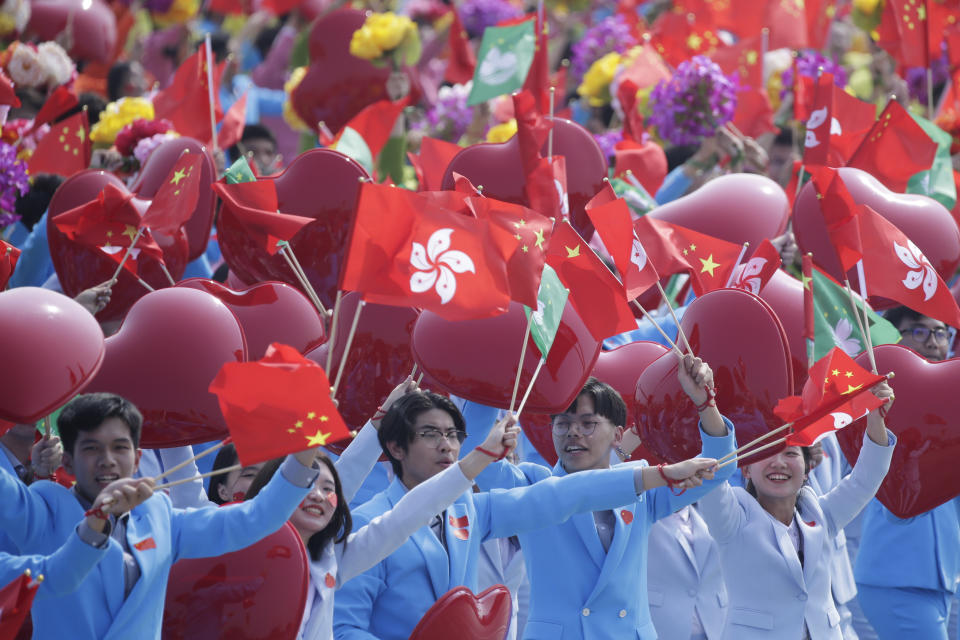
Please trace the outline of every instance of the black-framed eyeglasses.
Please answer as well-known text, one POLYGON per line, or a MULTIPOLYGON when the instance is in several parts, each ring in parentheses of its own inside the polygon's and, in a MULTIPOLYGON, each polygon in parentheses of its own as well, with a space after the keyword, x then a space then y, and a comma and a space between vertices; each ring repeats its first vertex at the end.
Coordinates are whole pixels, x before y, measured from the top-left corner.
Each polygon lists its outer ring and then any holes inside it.
POLYGON ((451 445, 455 442, 459 445, 465 440, 466 436, 465 432, 458 430, 451 430, 443 432, 435 429, 426 429, 416 433, 416 437, 422 440, 427 447, 432 448, 439 448, 442 439, 446 439, 451 445))
POLYGON ((920 343, 924 343, 933 335, 935 342, 942 344, 947 344, 949 337, 949 332, 946 328, 939 327, 934 330, 922 325, 917 325, 911 328, 899 330, 901 334, 905 334, 909 333, 916 342, 920 343))
POLYGON ((572 427, 577 426, 580 434, 584 436, 588 436, 592 435, 598 426, 604 422, 602 418, 593 417, 582 420, 571 418, 567 416, 557 416, 552 422, 552 430, 555 435, 567 435, 572 427))

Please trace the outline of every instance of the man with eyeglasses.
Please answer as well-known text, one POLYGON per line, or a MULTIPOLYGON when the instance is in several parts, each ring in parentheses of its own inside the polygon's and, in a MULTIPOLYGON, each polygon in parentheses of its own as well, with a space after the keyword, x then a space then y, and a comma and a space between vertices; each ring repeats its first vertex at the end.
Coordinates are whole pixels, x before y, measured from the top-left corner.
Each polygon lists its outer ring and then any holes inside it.
MULTIPOLYGON (((466 492, 442 514, 437 514, 432 525, 421 528, 388 557, 342 587, 335 602, 334 635, 338 640, 405 640, 427 610, 445 593, 460 584, 477 591, 480 544, 487 540, 517 535, 524 549, 535 547, 545 527, 559 524, 578 514, 611 510, 624 505, 633 505, 650 491, 671 482, 678 492, 689 487, 691 496, 703 492, 696 489, 713 478, 716 458, 696 458, 657 468, 627 466, 578 473, 504 491, 466 492)), ((463 415, 449 399, 429 391, 409 394, 392 404, 377 434, 397 477, 386 490, 352 512, 354 526, 359 528, 397 503, 408 490, 456 462, 466 433, 463 415)), ((710 384, 698 368, 686 376, 691 386, 710 384)), ((711 423, 716 430, 727 430, 717 412, 711 423)), ((733 449, 731 436, 722 438, 729 446, 718 449, 718 456, 733 449)), ((531 635, 529 621, 524 638, 555 636, 531 635)), ((481 451, 495 458, 506 452, 481 451)), ((555 564, 563 561, 562 556, 551 558, 555 564)), ((514 416, 503 418, 515 425, 514 416)))
MULTIPOLYGON (((879 638, 916 638, 946 640, 949 607, 960 580, 960 497, 910 519, 899 519, 874 498, 864 511, 858 554, 853 565, 859 604, 879 638)), ((897 307, 887 312, 884 317, 900 330, 902 337, 900 344, 913 350, 931 362, 946 360, 949 348, 949 331, 944 323, 904 307, 897 307)))

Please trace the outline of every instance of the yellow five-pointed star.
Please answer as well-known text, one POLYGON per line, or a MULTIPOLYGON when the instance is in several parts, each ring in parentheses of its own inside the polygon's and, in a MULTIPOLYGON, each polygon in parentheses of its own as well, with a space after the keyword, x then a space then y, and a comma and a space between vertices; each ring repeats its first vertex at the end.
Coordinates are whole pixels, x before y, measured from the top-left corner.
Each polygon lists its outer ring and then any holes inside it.
POLYGON ((708 272, 713 278, 715 269, 721 265, 713 261, 713 257, 711 252, 707 259, 700 258, 702 265, 701 273, 708 272))
POLYGON ((525 226, 526 222, 522 219, 518 222, 513 223, 515 227, 519 229, 520 227, 525 226))
POLYGON ((130 238, 132 243, 137 234, 137 228, 131 225, 126 225, 124 232, 121 234, 130 238))
POLYGON ((852 371, 847 371, 844 375, 848 378, 854 377, 852 376, 854 375, 852 371))
POLYGON ((311 411, 307 414, 307 418, 312 420, 313 419, 316 417, 316 413, 311 411))
POLYGON ((842 396, 843 395, 849 394, 859 389, 864 385, 861 384, 856 386, 848 385, 846 391, 842 392, 842 396))
POLYGON ((697 248, 695 244, 690 244, 689 247, 690 251, 696 251, 697 248))
POLYGON ((536 240, 535 245, 536 248, 541 248, 545 241, 544 234, 543 230, 536 230, 535 233, 536 240))
POLYGON ((81 126, 76 132, 76 134, 79 139, 81 143, 83 143, 85 139, 85 131, 81 126))
POLYGON ((528 253, 529 249, 527 245, 523 245, 522 247, 522 251, 526 253, 527 251, 528 253))
POLYGON ((179 185, 180 181, 186 177, 186 172, 182 169, 178 169, 175 173, 170 182, 175 185, 179 185))
POLYGON ((324 415, 323 415, 319 418, 321 422, 326 422, 329 420, 328 416, 324 415))
POLYGON ((812 277, 802 276, 801 275, 802 284, 804 289, 810 290, 811 288, 812 277))
POLYGON ((567 258, 572 258, 580 256, 580 246, 578 245, 573 249, 565 246, 567 253, 567 258))
POLYGON ((106 232, 106 236, 108 237, 112 237, 113 233, 113 231, 109 230, 106 232))
POLYGON ((839 376, 840 372, 838 369, 834 369, 831 371, 831 375, 835 376, 839 376))
POLYGON ((302 428, 303 424, 303 422, 302 420, 298 420, 295 424, 295 428, 302 428))
POLYGON ((322 432, 322 430, 318 430, 313 436, 304 436, 308 439, 307 447, 323 446, 326 444, 327 440, 331 434, 322 432))
POLYGON ((522 240, 522 236, 519 234, 517 234, 514 236, 516 240, 520 241, 522 240))

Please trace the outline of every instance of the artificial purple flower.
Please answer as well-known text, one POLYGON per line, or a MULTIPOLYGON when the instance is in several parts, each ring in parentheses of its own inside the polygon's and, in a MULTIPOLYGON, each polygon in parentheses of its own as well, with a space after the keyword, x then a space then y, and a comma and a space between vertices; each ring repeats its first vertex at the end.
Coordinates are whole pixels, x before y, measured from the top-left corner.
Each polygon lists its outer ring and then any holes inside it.
POLYGON ((607 159, 612 160, 615 156, 615 145, 619 142, 623 140, 623 131, 619 129, 604 132, 599 134, 594 134, 594 138, 607 159))
POLYGON ((615 51, 622 54, 637 43, 628 25, 622 15, 615 14, 605 18, 586 30, 581 38, 573 44, 572 51, 571 69, 574 81, 579 84, 591 64, 602 56, 615 51))
POLYGON ((512 19, 523 15, 523 10, 506 0, 465 0, 458 9, 459 14, 462 24, 471 38, 481 37, 487 27, 494 26, 502 21, 512 19))
MULTIPOLYGON (((797 57, 795 66, 800 75, 812 78, 818 78, 821 68, 824 73, 831 73, 834 78, 834 84, 841 88, 845 87, 848 79, 846 71, 835 58, 825 56, 814 50, 805 50, 797 57)), ((792 66, 784 70, 781 77, 782 87, 780 94, 781 101, 794 88, 794 67, 792 66)))
POLYGON ((437 102, 425 112, 423 118, 412 125, 414 129, 420 130, 431 137, 456 142, 465 134, 474 117, 473 107, 467 105, 467 101, 472 85, 472 81, 465 84, 459 84, 448 87, 443 87, 439 90, 437 102))
MULTIPOLYGON (((912 67, 907 69, 905 79, 907 83, 910 96, 922 105, 927 106, 927 78, 926 67, 912 67)), ((945 54, 939 58, 931 60, 931 65, 930 65, 934 87, 946 83, 949 78, 949 65, 945 54)))
POLYGON ((720 67, 705 56, 696 56, 680 64, 670 80, 661 80, 651 92, 648 105, 650 113, 648 123, 655 128, 662 139, 675 145, 687 145, 699 143, 702 139, 713 136, 718 128, 733 118, 736 102, 737 84, 729 77, 724 75, 720 67))
MULTIPOLYGON (((169 11, 175 0, 146 0, 143 7, 144 8, 154 13, 165 13, 169 11)), ((122 4, 125 6, 132 6, 132 0, 122 0, 122 4)))
POLYGON ((0 228, 20 219, 14 212, 17 197, 26 193, 29 187, 26 163, 17 158, 16 148, 0 141, 0 228))

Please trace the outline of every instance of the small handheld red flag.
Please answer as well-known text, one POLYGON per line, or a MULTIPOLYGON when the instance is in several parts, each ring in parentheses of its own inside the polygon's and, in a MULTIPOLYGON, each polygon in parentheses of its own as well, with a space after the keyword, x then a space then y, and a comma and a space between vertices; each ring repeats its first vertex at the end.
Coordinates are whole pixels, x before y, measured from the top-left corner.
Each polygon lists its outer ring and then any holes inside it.
POLYGON ((614 261, 623 283, 623 292, 627 301, 632 300, 658 282, 659 276, 653 264, 648 258, 644 247, 632 225, 632 217, 629 207, 623 199, 617 199, 606 204, 594 207, 588 206, 586 211, 597 232, 614 261))
POLYGON ((81 112, 53 125, 47 134, 39 141, 35 150, 28 162, 28 170, 31 175, 42 173, 53 173, 68 177, 87 168, 89 164, 91 152, 89 136, 89 128, 86 112, 81 112))
POLYGON ((782 262, 779 252, 768 239, 764 239, 760 245, 745 264, 739 267, 738 272, 730 286, 734 288, 739 288, 758 295, 765 285, 773 276, 780 267, 782 262))
POLYGON ((41 582, 32 580, 28 573, 24 573, 1 589, 0 590, 0 638, 9 639, 15 638, 24 621, 29 614, 35 594, 41 582))
POLYGON ((21 252, 20 250, 4 241, 0 240, 0 292, 6 288, 8 282, 14 271, 21 252))
POLYGON ((202 155, 198 153, 185 152, 177 161, 155 195, 150 206, 142 218, 142 226, 148 226, 151 230, 173 233, 190 218, 196 206, 199 194, 202 155))
POLYGON ((277 208, 278 198, 273 180, 260 180, 258 181, 229 184, 218 182, 213 184, 214 191, 220 196, 229 215, 233 215, 252 238, 265 248, 270 255, 274 255, 279 249, 277 242, 282 241, 289 241, 305 226, 314 221, 310 218, 280 213, 277 208))

